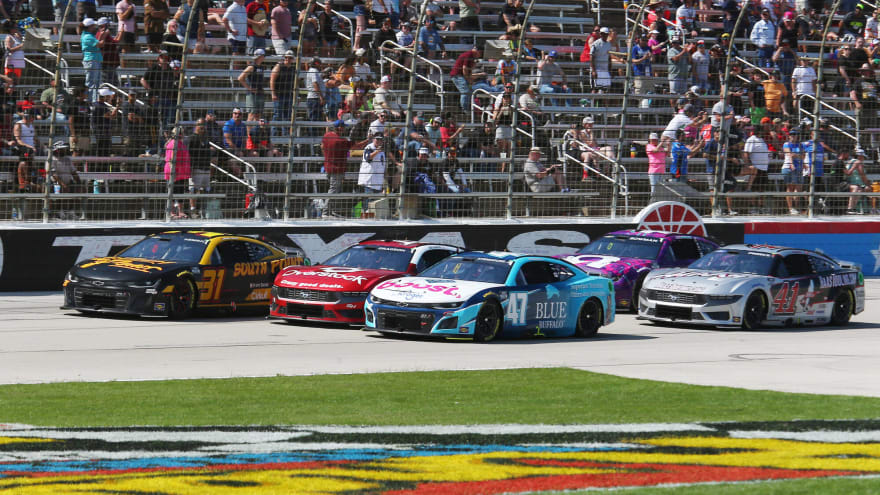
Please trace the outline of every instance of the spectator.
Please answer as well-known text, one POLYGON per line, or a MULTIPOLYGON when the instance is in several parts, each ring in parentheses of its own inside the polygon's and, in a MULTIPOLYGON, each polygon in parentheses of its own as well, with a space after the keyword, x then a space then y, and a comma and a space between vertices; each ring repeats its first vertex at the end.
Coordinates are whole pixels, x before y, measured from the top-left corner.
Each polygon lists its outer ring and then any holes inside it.
POLYGON ((247 127, 248 135, 246 147, 251 157, 281 157, 280 151, 274 147, 271 141, 271 131, 266 120, 262 116, 260 112, 256 112, 252 118, 259 124, 247 127))
MULTIPOLYGON (((247 54, 254 55, 257 49, 265 50, 266 34, 270 29, 269 14, 267 8, 267 4, 260 1, 254 1, 246 4, 247 28, 247 54)), ((304 45, 304 51, 307 51, 304 45)), ((312 3, 313 9, 315 4, 312 3)), ((306 53, 307 57, 310 54, 306 53)))
POLYGON ((209 142, 213 143, 219 146, 223 146, 225 142, 225 139, 223 135, 223 126, 222 126, 216 122, 216 116, 214 110, 208 110, 206 113, 204 118, 205 122, 205 129, 209 142))
POLYGON ((227 38, 230 44, 231 51, 232 55, 244 55, 247 47, 248 39, 248 32, 250 29, 248 13, 245 7, 245 0, 234 0, 227 8, 222 18, 223 23, 227 33, 227 38))
POLYGON ((253 51, 253 59, 237 78, 240 84, 244 87, 247 92, 246 99, 246 108, 249 115, 249 120, 255 120, 254 116, 258 113, 262 113, 265 107, 265 67, 262 65, 265 58, 265 52, 261 47, 253 51))
POLYGON ((275 6, 270 13, 271 27, 271 38, 274 50, 277 55, 284 55, 292 46, 292 14, 289 8, 289 0, 280 0, 279 5, 275 6))
POLYGON ((386 17, 381 24, 379 30, 374 33, 372 44, 372 48, 376 59, 382 55, 392 55, 395 49, 391 46, 384 47, 383 44, 387 42, 397 43, 397 35, 392 27, 391 19, 386 17))
POLYGON ((698 37, 698 31, 696 23, 696 11, 694 7, 694 0, 685 0, 683 4, 676 10, 676 27, 679 33, 684 33, 689 37, 698 37))
MULTIPOLYGON (((396 33, 396 40, 398 45, 402 46, 404 50, 398 52, 397 57, 398 62, 405 67, 410 67, 411 63, 411 56, 409 55, 414 47, 415 38, 412 32, 412 28, 408 21, 400 24, 400 31, 396 33)), ((390 68, 390 73, 394 74, 397 69, 396 65, 392 64, 390 68)))
POLYGON ((323 109, 325 115, 328 120, 336 117, 339 111, 342 101, 341 93, 338 87, 340 82, 330 76, 325 82, 325 90, 324 97, 325 101, 323 109))
POLYGON ((859 141, 864 146, 871 146, 874 136, 865 130, 876 127, 878 105, 877 101, 878 93, 878 85, 874 71, 869 64, 865 63, 861 68, 861 78, 855 80, 850 93, 850 98, 855 106, 858 119, 859 141))
POLYGON ((862 199, 859 193, 868 191, 870 182, 867 177, 864 168, 864 161, 866 157, 865 151, 861 148, 856 148, 854 152, 854 157, 846 165, 844 172, 846 180, 849 184, 849 192, 854 193, 848 200, 846 214, 848 215, 865 214, 862 208, 856 209, 862 199))
MULTIPOLYGON (((78 173, 76 166, 73 163, 69 155, 69 145, 63 141, 58 141, 52 146, 52 151, 54 156, 51 164, 50 175, 54 183, 59 186, 61 193, 84 193, 85 189, 84 184, 78 173)), ((59 220, 72 219, 86 220, 82 199, 69 202, 62 202, 57 213, 59 220), (76 205, 76 209, 80 211, 80 215, 76 215, 73 211, 68 212, 65 208, 69 208, 72 204, 76 205)))
POLYGON ((49 118, 53 108, 57 106, 57 113, 63 113, 65 109, 61 105, 57 104, 57 93, 55 79, 51 78, 49 81, 49 87, 42 91, 40 97, 40 101, 41 113, 49 118))
POLYGON ((566 186, 562 164, 554 164, 549 167, 545 167, 541 162, 542 151, 540 147, 532 147, 529 152, 527 161, 524 164, 524 181, 531 191, 537 193, 550 192, 558 189, 562 192, 568 192, 569 190, 566 186))
POLYGON ((639 37, 636 44, 631 51, 631 56, 633 64, 634 88, 636 94, 644 94, 651 91, 650 83, 653 75, 652 64, 653 55, 647 39, 643 37, 639 37))
POLYGON ((147 90, 151 98, 154 94, 157 98, 157 103, 162 121, 165 125, 169 125, 173 119, 174 100, 178 82, 178 78, 174 71, 170 66, 170 59, 168 53, 164 51, 160 51, 156 63, 148 68, 140 80, 142 87, 147 90))
POLYGON ((865 27, 867 23, 867 18, 864 13, 864 6, 860 3, 856 5, 854 10, 846 14, 841 22, 838 32, 838 36, 841 38, 845 38, 848 36, 852 38, 860 38, 864 36, 865 27))
POLYGON ((318 15, 320 35, 321 40, 322 56, 327 57, 331 57, 335 56, 335 51, 339 44, 339 32, 345 20, 340 16, 333 12, 333 8, 334 4, 331 0, 327 0, 322 11, 318 15))
MULTIPOLYGON (((544 94, 551 94, 570 93, 573 91, 566 85, 566 75, 556 61, 557 53, 555 50, 545 55, 538 64, 538 76, 539 93, 544 94)), ((565 105, 570 107, 573 106, 571 100, 565 99, 565 105)), ((551 99, 551 105, 557 106, 556 99, 551 99)), ((593 52, 591 55, 591 64, 595 57, 593 52)))
POLYGON ((872 42, 880 36, 880 22, 877 21, 880 20, 880 9, 874 9, 870 18, 867 18, 865 25, 864 36, 865 39, 872 42))
MULTIPOLYGON (((513 109, 512 94, 508 92, 504 92, 495 104, 495 108, 492 117, 496 130, 495 139, 501 158, 507 158, 513 143, 513 109)), ((501 168, 501 172, 506 171, 507 163, 503 162, 501 168)))
POLYGON ((798 57, 795 51, 793 50, 788 41, 783 40, 780 46, 774 53, 772 59, 775 65, 779 70, 781 74, 781 81, 787 90, 791 91, 792 86, 791 84, 793 71, 798 63, 798 57))
POLYGON ((523 0, 507 0, 506 4, 501 9, 497 23, 498 29, 506 31, 519 25, 521 26, 524 20, 525 14, 525 10, 523 7, 523 0))
POLYGON ((771 67, 771 60, 774 50, 776 39, 776 29, 770 16, 770 9, 764 8, 761 12, 761 19, 753 24, 750 36, 750 40, 757 48, 757 63, 759 67, 771 67))
MULTIPOLYGON (((360 166, 358 178, 358 184, 361 188, 361 192, 368 194, 378 194, 382 193, 386 183, 385 177, 386 173, 386 160, 384 148, 384 137, 380 134, 375 134, 371 143, 367 144, 363 151, 363 159, 360 166)), ((366 201, 361 204, 366 206, 366 201)))
POLYGON ((419 55, 432 59, 437 58, 437 53, 440 52, 440 58, 446 58, 446 50, 441 36, 436 27, 436 23, 432 18, 426 17, 424 27, 419 33, 419 55))
POLYGON ((690 104, 686 104, 679 110, 669 122, 663 132, 662 136, 664 140, 673 140, 676 138, 678 130, 683 129, 687 126, 692 124, 696 115, 694 106, 690 104))
MULTIPOLYGON (((184 32, 189 31, 186 49, 188 53, 201 53, 206 50, 205 39, 205 24, 208 13, 208 4, 207 0, 185 0, 181 4, 173 18, 180 28, 181 26, 184 32), (191 15, 196 15, 191 24, 189 20, 191 15)), ((177 33, 181 44, 186 38, 185 34, 177 33)))
POLYGON ((520 110, 529 113, 535 120, 539 119, 542 114, 539 103, 537 99, 536 91, 539 86, 532 84, 525 87, 526 91, 519 96, 519 106, 520 110))
POLYGON ((356 60, 353 67, 354 67, 355 76, 362 82, 364 88, 370 87, 371 84, 374 78, 374 74, 367 59, 366 50, 362 48, 355 50, 356 60))
POLYGON ((712 128, 717 129, 722 127, 726 130, 730 129, 734 119, 734 107, 727 102, 730 96, 725 96, 712 106, 711 124, 712 128))
POLYGON ((844 91, 848 93, 854 85, 854 81, 860 76, 860 68, 865 64, 869 62, 867 54, 864 49, 864 40, 859 37, 854 43, 845 45, 841 48, 838 57, 838 71, 846 85, 844 91))
POLYGON ((467 31, 480 31, 479 14, 481 9, 479 0, 458 0, 460 21, 459 21, 461 29, 467 31))
POLYGON ((34 125, 35 114, 33 110, 28 110, 24 112, 22 120, 20 120, 13 125, 13 136, 16 146, 18 146, 21 155, 27 154, 30 156, 34 156, 38 154, 35 130, 34 125))
MULTIPOLYGON (((7 22, 8 30, 8 35, 4 41, 6 54, 4 65, 4 74, 13 79, 13 84, 19 84, 25 64, 24 47, 24 40, 21 31, 15 22, 7 22)), ((84 53, 85 55, 85 48, 83 48, 84 53)))
POLYGON ((147 142, 148 130, 146 126, 146 109, 143 102, 137 101, 138 94, 134 91, 129 91, 126 104, 123 112, 127 125, 127 131, 124 136, 123 140, 126 150, 127 156, 136 157, 143 153, 145 149, 149 147, 149 143, 147 142))
MULTIPOLYGON (((223 131, 224 147, 228 152, 240 157, 245 155, 246 135, 247 135, 246 126, 242 121, 241 109, 235 108, 232 113, 232 118, 225 123, 223 127, 223 131)), ((234 161, 229 163, 235 175, 241 175, 241 169, 234 161)))
POLYGON ((646 146, 646 152, 648 159, 648 174, 651 187, 651 195, 654 199, 656 191, 656 186, 661 183, 666 173, 666 158, 669 153, 669 142, 665 141, 661 143, 657 134, 652 132, 649 136, 648 144, 646 146))
POLYGON ((119 45, 122 35, 121 31, 114 36, 112 32, 112 25, 108 17, 102 17, 97 21, 98 29, 96 36, 101 43, 102 61, 102 82, 114 85, 118 85, 119 81, 116 68, 120 66, 119 45))
POLYGON ((682 142, 685 138, 685 130, 682 128, 676 131, 676 139, 671 143, 670 152, 672 159, 670 167, 670 172, 674 181, 679 182, 687 182, 688 160, 689 155, 701 149, 705 143, 702 138, 689 146, 682 142))
POLYGON ((385 133, 387 122, 387 112, 384 110, 375 110, 376 119, 371 122, 369 126, 368 135, 372 136, 378 134, 384 135, 385 133))
POLYGON ((95 19, 97 16, 97 4, 96 0, 77 0, 76 5, 76 17, 78 22, 82 23, 85 19, 90 18, 95 19))
POLYGON ((776 46, 778 47, 787 42, 793 51, 797 53, 798 47, 798 40, 800 36, 800 27, 796 22, 794 12, 788 11, 782 15, 782 20, 777 27, 776 32, 776 46))
MULTIPOLYGON (((804 155, 804 163, 803 170, 804 182, 809 191, 812 175, 813 190, 817 192, 826 192, 824 180, 824 162, 825 148, 822 142, 811 139, 803 143, 804 155)), ((825 210, 826 206, 824 199, 820 197, 818 200, 819 207, 825 210)), ((809 137, 809 130, 804 133, 809 137)))
POLYGON ((451 70, 450 75, 460 95, 460 106, 463 112, 468 112, 469 108, 471 85, 473 81, 480 73, 474 73, 473 69, 480 56, 480 51, 478 47, 475 46, 458 56, 451 70))
POLYGON ((779 79, 780 74, 778 69, 772 69, 770 72, 770 79, 763 82, 764 96, 768 113, 772 117, 777 117, 783 114, 787 116, 788 112, 785 105, 786 99, 789 93, 784 84, 779 79))
MULTIPOLYGON (((601 27, 599 31, 599 39, 593 41, 590 47, 590 64, 592 79, 593 92, 603 92, 609 89, 611 85, 611 77, 610 73, 612 44, 609 40, 609 36, 610 30, 606 27, 601 27)), ((562 73, 563 87, 565 87, 565 80, 564 73, 562 73)), ((551 54, 555 60, 556 51, 550 51, 551 54)), ((542 85, 542 93, 545 92, 542 85)), ((570 103, 567 99, 565 103, 570 103)), ((572 92, 568 90, 566 92, 572 92)))
MULTIPOLYGON (((271 95, 273 102, 273 120, 286 122, 290 122, 293 98, 293 88, 296 75, 296 69, 294 65, 295 53, 291 50, 282 52, 284 56, 282 61, 276 64, 271 73, 269 82, 271 95)), ((281 135, 281 128, 276 128, 276 135, 281 135)))
POLYGON ((373 105, 376 110, 383 110, 391 113, 395 118, 400 118, 402 114, 400 106, 395 102, 393 100, 393 95, 391 92, 391 77, 386 75, 381 78, 380 87, 375 90, 373 105))
POLYGON ((162 50, 167 52, 171 60, 180 60, 182 57, 183 49, 182 44, 184 40, 183 36, 179 32, 178 22, 172 18, 166 25, 166 31, 163 33, 161 45, 162 50))
POLYGON ((441 136, 441 146, 443 150, 447 150, 450 148, 454 148, 458 145, 456 140, 461 133, 465 128, 464 124, 457 125, 451 113, 448 113, 444 122, 444 125, 440 128, 441 136))
POLYGON ((314 56, 309 65, 306 80, 308 121, 320 121, 324 120, 323 112, 325 85, 321 75, 321 60, 314 56))
POLYGON ((74 100, 71 104, 68 112, 70 141, 70 146, 74 156, 78 156, 87 155, 91 145, 91 105, 87 98, 87 88, 77 88, 75 94, 74 100))
POLYGON ((330 196, 325 205, 324 216, 340 217, 339 213, 334 210, 331 203, 332 196, 343 192, 343 182, 347 167, 347 161, 351 149, 363 147, 369 140, 362 141, 355 143, 341 135, 346 125, 342 119, 334 121, 331 129, 324 134, 321 145, 324 157, 324 171, 327 175, 329 188, 327 192, 330 196))
POLYGON ((318 37, 318 31, 320 26, 316 10, 316 3, 311 3, 308 9, 304 9, 300 11, 297 21, 297 25, 302 26, 302 31, 301 36, 303 41, 302 52, 302 56, 309 57, 315 56, 315 49, 318 37))
MULTIPOLYGON (((763 193, 769 191, 769 182, 768 178, 769 162, 770 158, 768 145, 754 128, 751 127, 747 129, 750 135, 746 141, 743 151, 743 165, 741 172, 749 176, 746 188, 747 192, 763 193)), ((763 197, 756 197, 751 200, 755 208, 750 209, 750 214, 756 214, 759 208, 763 208, 763 197)))
MULTIPOLYGON (((211 163, 212 149, 205 128, 205 119, 197 119, 193 133, 186 142, 186 147, 189 153, 191 165, 191 176, 189 180, 189 192, 193 194, 211 193, 211 163)), ((205 215, 199 213, 199 206, 196 198, 191 198, 189 202, 190 204, 189 218, 198 218, 205 215)))
POLYGON ((89 91, 89 95, 90 101, 96 101, 98 97, 98 88, 101 84, 102 68, 102 62, 103 58, 101 50, 103 42, 98 40, 95 35, 98 27, 96 21, 91 18, 86 18, 82 23, 83 30, 81 36, 81 46, 83 53, 83 68, 85 72, 85 84, 89 91))
POLYGON ((683 94, 687 87, 687 79, 690 72, 690 65, 692 53, 695 50, 692 44, 685 47, 681 47, 681 39, 678 35, 673 35, 670 40, 671 44, 667 50, 668 66, 668 76, 670 91, 673 94, 683 94))
POLYGON ((173 165, 173 194, 184 194, 188 189, 191 176, 191 164, 189 151, 185 143, 182 138, 180 128, 175 128, 171 138, 165 143, 165 158, 164 177, 167 182, 172 177, 172 163, 173 165))
MULTIPOLYGON (((786 192, 798 192, 802 191, 803 175, 804 150, 803 145, 800 141, 800 130, 794 127, 789 133, 789 140, 783 146, 784 159, 781 171, 786 188, 786 192)), ((790 215, 797 215, 801 213, 797 209, 799 197, 786 196, 786 201, 790 215)))
POLYGON ((362 41, 362 34, 366 31, 368 23, 367 22, 367 9, 365 4, 365 0, 353 0, 353 11, 356 23, 355 28, 355 38, 352 44, 352 49, 363 48, 362 41))
POLYGON ((704 40, 699 40, 696 45, 697 49, 692 53, 691 58, 693 66, 693 84, 698 86, 701 90, 706 91, 710 90, 709 77, 710 56, 706 49, 704 40))
POLYGON ((95 154, 99 156, 111 156, 112 132, 113 126, 117 119, 119 112, 119 107, 111 103, 111 98, 114 94, 114 91, 103 86, 99 91, 99 100, 93 103, 91 113, 93 134, 95 138, 95 154))
POLYGON ((144 30, 147 40, 148 50, 153 53, 160 53, 160 46, 165 28, 164 23, 170 16, 168 5, 165 0, 145 0, 144 5, 144 30))
POLYGON ((526 62, 538 62, 541 57, 542 57, 542 53, 533 46, 532 40, 527 38, 523 42, 520 57, 521 61, 526 62))
POLYGON ((417 115, 413 115, 411 127, 409 127, 410 133, 408 137, 407 146, 408 154, 412 155, 416 154, 417 150, 423 147, 428 148, 432 153, 437 150, 435 145, 427 136, 427 131, 422 118, 417 115))
POLYGON ((792 99, 800 108, 800 97, 806 95, 815 97, 817 90, 817 74, 808 58, 802 57, 799 61, 799 66, 795 68, 792 74, 792 99))

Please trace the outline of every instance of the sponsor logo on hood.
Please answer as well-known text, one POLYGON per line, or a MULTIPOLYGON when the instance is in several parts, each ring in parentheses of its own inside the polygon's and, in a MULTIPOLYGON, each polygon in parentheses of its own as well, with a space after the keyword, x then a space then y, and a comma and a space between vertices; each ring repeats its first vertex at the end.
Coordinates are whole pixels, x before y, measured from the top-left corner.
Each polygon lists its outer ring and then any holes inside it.
POLYGON ((415 297, 420 293, 425 293, 427 292, 440 293, 459 299, 463 296, 459 293, 459 287, 453 283, 442 284, 436 283, 431 283, 426 280, 422 282, 410 281, 390 280, 380 284, 374 289, 378 290, 383 289, 392 290, 406 294, 408 301, 415 297), (409 289, 404 292, 397 289, 409 289))
POLYGON ((362 275, 353 275, 352 273, 361 271, 361 269, 348 267, 322 267, 305 271, 297 269, 290 269, 285 272, 286 275, 324 277, 334 279, 339 279, 357 283, 361 285, 367 281, 367 277, 362 275))
POLYGON ((173 261, 144 259, 139 258, 104 257, 93 259, 79 266, 82 268, 87 268, 99 265, 105 265, 116 268, 121 268, 129 270, 136 271, 143 273, 149 273, 153 271, 162 271, 165 265, 172 265, 178 262, 173 261))

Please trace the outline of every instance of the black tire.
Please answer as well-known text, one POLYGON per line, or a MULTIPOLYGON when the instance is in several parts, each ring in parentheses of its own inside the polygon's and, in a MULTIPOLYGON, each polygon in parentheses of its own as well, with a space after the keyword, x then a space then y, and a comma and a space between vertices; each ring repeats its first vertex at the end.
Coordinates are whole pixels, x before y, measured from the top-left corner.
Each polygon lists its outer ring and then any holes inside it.
POLYGON ((767 311, 767 303, 764 294, 758 291, 750 294, 746 302, 742 317, 742 328, 745 330, 757 330, 762 327, 762 323, 766 317, 767 311))
POLYGON ((844 326, 848 323, 852 315, 854 305, 853 302, 853 293, 849 290, 845 290, 836 297, 832 310, 831 319, 831 324, 838 326, 844 326))
POLYGON ((488 301, 483 303, 479 310, 475 319, 474 338, 475 342, 487 342, 491 341, 497 337, 501 330, 502 320, 502 314, 501 307, 495 301, 488 301))
POLYGON ((196 301, 196 290, 193 282, 187 278, 179 278, 174 283, 174 288, 169 297, 168 303, 169 305, 168 316, 173 319, 184 319, 190 317, 195 309, 196 301))
POLYGON ((597 334, 598 330, 602 323, 603 319, 603 313, 601 304, 596 298, 589 298, 582 306, 579 312, 575 332, 575 337, 591 337, 597 334))
POLYGON ((645 277, 646 276, 641 276, 634 285, 632 293, 632 297, 630 303, 630 308, 632 313, 639 314, 639 296, 645 277))

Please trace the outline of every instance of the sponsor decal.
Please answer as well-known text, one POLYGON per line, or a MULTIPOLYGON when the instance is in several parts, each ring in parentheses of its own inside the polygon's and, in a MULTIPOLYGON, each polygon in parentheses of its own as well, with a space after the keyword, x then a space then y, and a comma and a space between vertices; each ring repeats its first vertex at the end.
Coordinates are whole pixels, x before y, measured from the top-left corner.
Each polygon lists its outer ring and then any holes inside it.
MULTIPOLYGON (((541 328, 548 329, 559 329, 563 328, 565 324, 565 320, 542 320, 538 322, 538 327, 540 331, 541 328)), ((536 337, 539 334, 535 334, 536 337)))
POLYGON ((242 262, 240 263, 235 263, 233 269, 233 277, 255 276, 268 274, 268 262, 242 262))
POLYGON ((171 265, 177 263, 173 261, 157 260, 135 258, 103 257, 105 258, 95 258, 86 263, 82 264, 81 269, 104 264, 116 268, 121 268, 129 270, 136 271, 143 273, 149 273, 153 271, 163 271, 163 265, 171 265))
POLYGON ((271 288, 264 288, 262 289, 256 289, 252 291, 248 295, 245 300, 248 301, 264 301, 270 299, 271 295, 271 288))
MULTIPOLYGON (((346 271, 341 272, 335 271, 342 267, 329 267, 318 270, 314 270, 304 271, 295 269, 291 269, 286 272, 288 275, 305 276, 313 276, 340 279, 356 283, 361 285, 367 281, 367 277, 360 275, 348 275, 346 271), (329 268, 334 268, 334 270, 329 270, 329 268)), ((345 269, 356 272, 359 269, 345 269)), ((305 285, 304 283, 300 283, 301 287, 305 285)))
POLYGON ((842 274, 834 274, 826 276, 819 276, 820 288, 822 289, 845 286, 855 286, 858 278, 857 273, 846 273, 842 274))
MULTIPOLYGON (((441 293, 456 298, 462 298, 458 291, 459 287, 452 285, 445 285, 428 283, 400 282, 392 280, 380 284, 374 289, 395 289, 404 288, 413 289, 425 292, 441 293)), ((412 291, 397 291, 404 293, 412 294, 418 297, 419 293, 412 291)))
MULTIPOLYGON (((556 320, 563 322, 567 315, 567 302, 563 301, 559 302, 540 302, 535 304, 536 314, 535 318, 540 320, 546 318, 556 320)), ((542 325, 546 328, 560 328, 562 327, 549 327, 542 322, 542 325)))
POLYGON ((270 494, 274 493, 373 494, 494 494, 840 477, 880 475, 880 421, 800 421, 794 422, 579 425, 452 425, 349 427, 335 426, 57 429, 10 425, 0 426, 0 489, 21 494, 176 493, 270 494))
POLYGON ((750 274, 732 273, 708 271, 694 271, 687 270, 683 271, 676 271, 656 274, 652 277, 655 279, 686 278, 692 277, 697 278, 705 278, 708 280, 712 280, 730 278, 744 278, 754 276, 750 274))
POLYGON ((166 306, 165 303, 155 303, 154 306, 154 311, 160 312, 165 311, 166 306))

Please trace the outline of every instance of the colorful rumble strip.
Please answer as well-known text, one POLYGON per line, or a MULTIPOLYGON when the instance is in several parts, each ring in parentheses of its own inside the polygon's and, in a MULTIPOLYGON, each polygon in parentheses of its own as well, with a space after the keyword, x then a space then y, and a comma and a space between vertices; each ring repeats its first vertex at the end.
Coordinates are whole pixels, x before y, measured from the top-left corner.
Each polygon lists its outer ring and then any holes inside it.
POLYGON ((265 494, 275 493, 322 494, 374 493, 379 494, 495 494, 563 490, 863 476, 880 474, 880 421, 803 421, 791 422, 583 425, 519 425, 368 427, 302 426, 247 428, 236 427, 55 429, 0 424, 0 492, 22 494, 162 493, 265 494))

